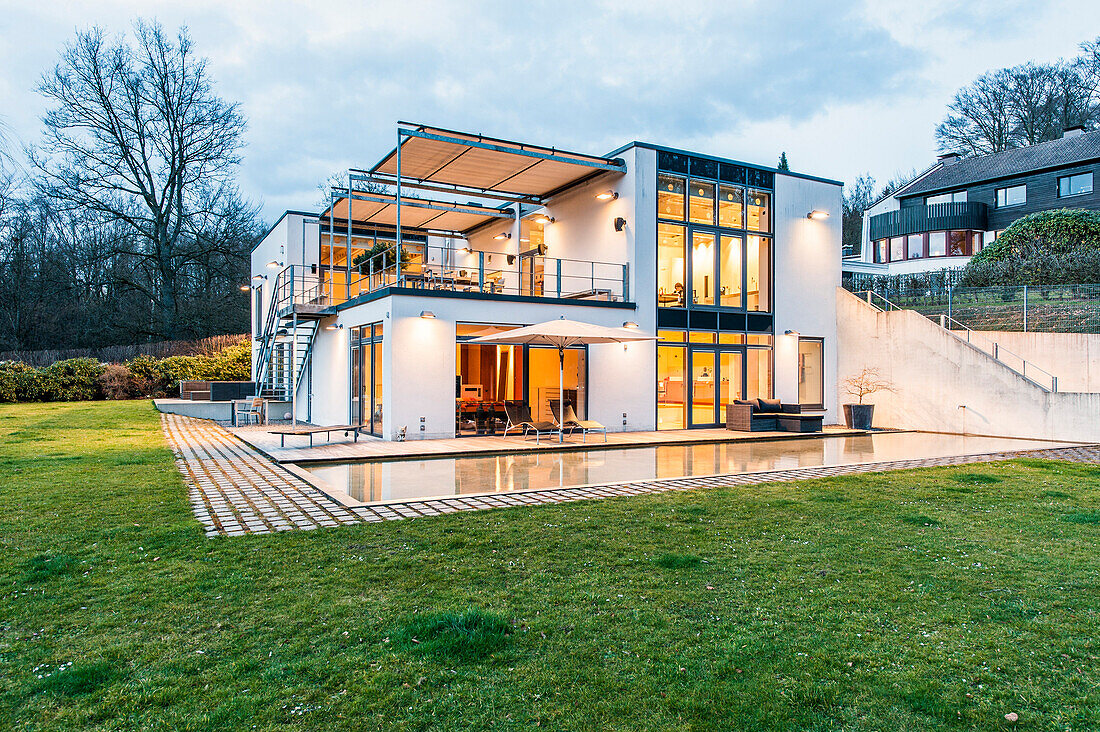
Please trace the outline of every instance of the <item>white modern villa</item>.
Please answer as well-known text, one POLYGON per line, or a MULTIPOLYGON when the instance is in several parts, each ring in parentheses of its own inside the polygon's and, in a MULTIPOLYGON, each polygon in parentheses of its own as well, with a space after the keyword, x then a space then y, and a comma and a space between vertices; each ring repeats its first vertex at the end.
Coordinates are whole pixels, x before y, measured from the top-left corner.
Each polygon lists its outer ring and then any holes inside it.
POLYGON ((250 255, 254 376, 263 394, 288 403, 296 420, 317 425, 353 424, 384 440, 453 437, 491 432, 504 401, 526 402, 537 419, 563 397, 580 415, 622 432, 715 427, 725 422, 725 405, 738 398, 763 396, 822 410, 826 423, 837 423, 837 291, 841 277, 841 182, 634 141, 601 157, 402 122, 397 126, 395 147, 370 168, 349 170, 347 188, 332 190, 329 207, 318 213, 286 211, 250 255), (566 355, 563 391, 559 391, 558 353, 552 348, 469 343, 475 337, 561 318, 598 325, 634 328, 659 340, 573 348, 566 355))

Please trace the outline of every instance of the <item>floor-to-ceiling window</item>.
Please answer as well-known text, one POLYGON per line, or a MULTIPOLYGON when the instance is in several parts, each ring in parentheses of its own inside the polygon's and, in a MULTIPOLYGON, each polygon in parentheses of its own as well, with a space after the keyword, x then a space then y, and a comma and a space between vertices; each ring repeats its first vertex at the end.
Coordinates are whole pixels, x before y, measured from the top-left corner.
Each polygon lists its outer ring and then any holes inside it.
POLYGON ((350 423, 362 425, 369 433, 382 436, 382 409, 383 372, 382 359, 383 327, 382 322, 351 328, 351 376, 350 423))
POLYGON ((659 343, 657 350, 657 425, 660 430, 721 425, 725 419, 725 406, 740 397, 772 395, 773 225, 772 216, 774 173, 732 163, 659 150, 657 182, 657 294, 659 343))

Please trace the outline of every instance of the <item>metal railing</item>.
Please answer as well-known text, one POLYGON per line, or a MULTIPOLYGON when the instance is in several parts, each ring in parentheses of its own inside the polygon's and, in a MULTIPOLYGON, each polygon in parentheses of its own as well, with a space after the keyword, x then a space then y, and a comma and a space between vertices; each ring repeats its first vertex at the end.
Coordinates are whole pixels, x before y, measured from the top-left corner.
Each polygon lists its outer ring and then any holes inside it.
MULTIPOLYGON (((946 314, 928 315, 914 311, 938 325, 948 333, 984 353, 1045 391, 1058 392, 1058 381, 1057 377, 1014 352, 1003 347, 997 342, 980 334, 946 314)), ((897 304, 885 297, 872 291, 854 293, 878 311, 885 312, 911 309, 897 304)))
POLYGON ((412 248, 398 269, 392 251, 379 253, 358 265, 349 273, 337 268, 329 280, 327 270, 323 270, 324 291, 334 304, 387 287, 396 287, 503 295, 620 302, 629 299, 629 269, 627 264, 556 258, 535 254, 516 255, 448 247, 420 246, 412 248))

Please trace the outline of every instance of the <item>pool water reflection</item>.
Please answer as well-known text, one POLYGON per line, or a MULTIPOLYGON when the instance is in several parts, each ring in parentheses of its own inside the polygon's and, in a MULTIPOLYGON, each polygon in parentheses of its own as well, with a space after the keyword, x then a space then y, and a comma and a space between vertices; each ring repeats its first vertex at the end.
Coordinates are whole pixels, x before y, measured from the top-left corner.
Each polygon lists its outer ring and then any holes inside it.
POLYGON ((898 460, 1053 447, 1059 443, 1016 439, 908 432, 753 442, 726 442, 561 452, 540 452, 485 456, 439 458, 378 462, 334 463, 301 466, 326 484, 362 502, 411 500, 425 498, 721 474, 730 474, 794 468, 898 460))

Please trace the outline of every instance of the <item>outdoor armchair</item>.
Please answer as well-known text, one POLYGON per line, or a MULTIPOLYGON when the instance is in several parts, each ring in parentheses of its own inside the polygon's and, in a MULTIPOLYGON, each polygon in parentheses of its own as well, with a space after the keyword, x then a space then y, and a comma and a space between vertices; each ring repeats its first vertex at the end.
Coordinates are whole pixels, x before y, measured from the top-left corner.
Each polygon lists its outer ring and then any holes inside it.
POLYGON ((521 402, 506 401, 504 406, 507 419, 503 434, 507 436, 508 431, 512 429, 522 429, 524 437, 533 432, 536 437, 536 444, 538 444, 542 434, 553 434, 559 430, 558 426, 550 422, 533 420, 529 406, 521 402))
POLYGON ((591 420, 579 420, 572 405, 567 403, 565 407, 565 422, 581 430, 582 434, 582 439, 586 440, 586 435, 590 432, 602 432, 604 437, 604 441, 607 442, 607 434, 606 427, 597 421, 591 420))

